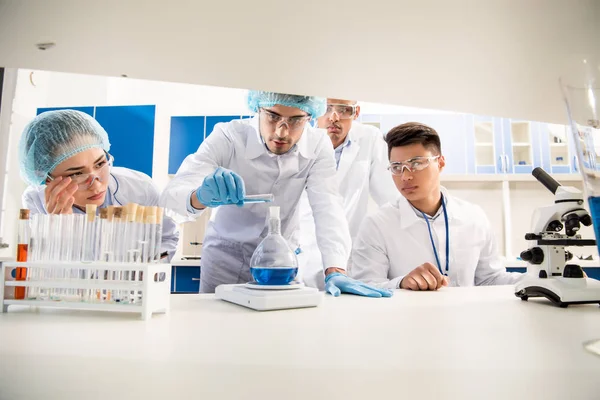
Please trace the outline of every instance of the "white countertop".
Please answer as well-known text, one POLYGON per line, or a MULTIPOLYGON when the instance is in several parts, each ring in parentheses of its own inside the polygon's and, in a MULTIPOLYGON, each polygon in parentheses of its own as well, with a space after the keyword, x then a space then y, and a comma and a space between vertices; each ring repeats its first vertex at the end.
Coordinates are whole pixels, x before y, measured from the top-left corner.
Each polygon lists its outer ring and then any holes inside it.
POLYGON ((133 315, 77 311, 16 309, 0 316, 0 399, 148 399, 152 398, 241 399, 309 399, 326 398, 389 399, 417 398, 436 399, 600 399, 600 357, 585 351, 581 342, 600 337, 600 311, 597 305, 572 306, 563 310, 536 299, 525 303, 514 296, 512 286, 445 289, 438 292, 397 291, 391 299, 372 299, 346 295, 339 298, 327 296, 319 308, 283 311, 257 312, 214 299, 214 295, 173 295, 170 315, 157 315, 145 323, 133 315))

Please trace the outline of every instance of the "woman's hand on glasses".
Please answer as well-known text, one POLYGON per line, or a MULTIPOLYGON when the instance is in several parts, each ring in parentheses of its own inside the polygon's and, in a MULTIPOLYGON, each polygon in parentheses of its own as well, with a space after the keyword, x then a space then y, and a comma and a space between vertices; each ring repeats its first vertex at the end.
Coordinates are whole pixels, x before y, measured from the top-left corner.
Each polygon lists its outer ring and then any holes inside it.
POLYGON ((78 184, 69 177, 59 177, 48 182, 45 191, 45 202, 46 209, 49 214, 72 214, 72 207, 74 203, 74 198, 73 196, 78 189, 78 184))

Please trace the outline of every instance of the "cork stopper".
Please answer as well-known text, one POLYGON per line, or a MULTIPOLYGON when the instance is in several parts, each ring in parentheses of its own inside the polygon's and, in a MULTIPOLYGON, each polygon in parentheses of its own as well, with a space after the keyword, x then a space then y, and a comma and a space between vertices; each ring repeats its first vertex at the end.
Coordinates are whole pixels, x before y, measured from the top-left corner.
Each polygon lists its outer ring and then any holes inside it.
POLYGON ((155 206, 147 206, 146 209, 145 218, 145 222, 148 224, 156 224, 157 222, 157 207, 155 206))
POLYGON ((22 220, 28 220, 30 215, 30 210, 28 209, 20 209, 19 214, 19 219, 22 220))
POLYGON ((138 205, 135 203, 128 203, 126 206, 126 212, 127 216, 126 220, 129 222, 135 222, 138 205))
POLYGON ((107 219, 108 213, 108 209, 106 208, 102 208, 99 210, 100 214, 100 219, 107 219))
POLYGON ((144 222, 144 218, 145 212, 146 207, 142 206, 138 206, 137 210, 136 217, 135 221, 138 223, 142 223, 144 222))
POLYGON ((93 204, 86 204, 86 211, 87 221, 90 222, 94 222, 95 220, 97 209, 97 205, 93 204))
POLYGON ((162 225, 163 221, 164 213, 164 209, 161 207, 157 207, 157 224, 158 224, 162 225))
POLYGON ((121 220, 122 218, 123 212, 123 208, 121 207, 114 207, 114 219, 118 219, 121 220))
POLYGON ((114 211, 115 207, 113 206, 108 206, 107 209, 107 219, 110 223, 111 222, 113 221, 114 211))

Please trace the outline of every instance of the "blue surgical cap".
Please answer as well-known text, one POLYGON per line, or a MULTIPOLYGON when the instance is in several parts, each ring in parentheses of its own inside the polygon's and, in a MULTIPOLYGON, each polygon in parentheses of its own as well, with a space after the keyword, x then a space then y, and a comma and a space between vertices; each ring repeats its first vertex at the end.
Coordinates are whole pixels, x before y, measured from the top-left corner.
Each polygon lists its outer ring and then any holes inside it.
POLYGON ((108 152, 110 148, 110 143, 106 132, 95 119, 87 114, 73 110, 46 111, 33 119, 25 128, 21 136, 19 146, 19 157, 21 177, 31 185, 40 185, 44 183, 48 175, 62 162, 80 152, 93 148, 100 148, 108 152))
POLYGON ((256 112, 261 108, 271 107, 275 105, 280 105, 297 108, 309 114, 313 117, 319 117, 325 113, 326 107, 326 99, 313 96, 304 96, 262 91, 255 91, 251 90, 248 94, 248 106, 251 111, 256 112))

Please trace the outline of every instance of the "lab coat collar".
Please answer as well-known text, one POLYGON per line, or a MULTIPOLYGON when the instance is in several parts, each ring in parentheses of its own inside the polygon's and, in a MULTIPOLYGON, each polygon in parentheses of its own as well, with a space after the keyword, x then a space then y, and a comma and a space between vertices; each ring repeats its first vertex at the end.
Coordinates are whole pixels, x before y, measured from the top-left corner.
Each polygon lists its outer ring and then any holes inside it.
MULTIPOLYGON (((405 229, 411 226, 417 222, 422 219, 417 216, 412 206, 404 196, 400 195, 397 201, 396 207, 397 207, 400 214, 400 229, 405 229)), ((440 187, 441 193, 443 194, 446 204, 446 209, 449 221, 453 219, 454 212, 453 211, 453 207, 454 203, 448 193, 447 189, 443 187, 440 187)))
MULTIPOLYGON (((246 157, 249 159, 253 159, 257 158, 263 154, 268 154, 269 152, 259 132, 259 125, 258 114, 250 120, 249 125, 252 129, 253 132, 247 136, 246 149, 246 157)), ((304 157, 308 159, 316 159, 316 141, 311 141, 309 137, 309 129, 314 129, 307 123, 300 139, 290 151, 291 152, 298 151, 304 157)))

